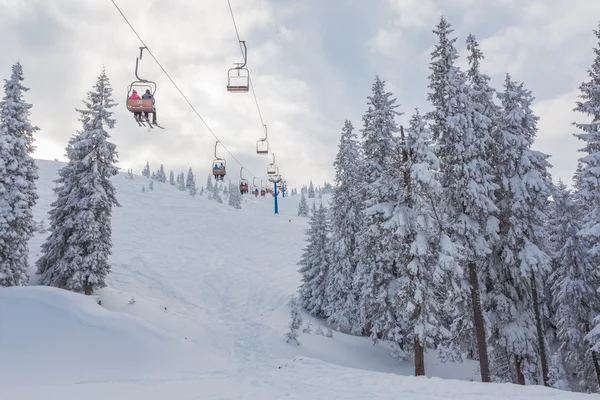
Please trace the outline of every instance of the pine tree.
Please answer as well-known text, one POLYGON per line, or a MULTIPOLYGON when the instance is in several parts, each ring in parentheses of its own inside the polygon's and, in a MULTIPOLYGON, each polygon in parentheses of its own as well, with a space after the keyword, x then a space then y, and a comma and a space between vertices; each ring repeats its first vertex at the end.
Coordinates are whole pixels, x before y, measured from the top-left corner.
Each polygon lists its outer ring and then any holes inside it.
POLYGON ((142 176, 143 176, 149 179, 151 178, 151 175, 150 168, 148 160, 147 163, 142 172, 142 176))
POLYGON ((30 154, 35 150, 33 134, 40 129, 30 124, 29 120, 30 110, 32 105, 25 102, 23 98, 23 93, 30 90, 21 84, 24 78, 21 64, 17 62, 12 68, 11 78, 6 80, 4 87, 5 95, 0 103, 0 287, 7 286, 22 286, 28 283, 29 277, 27 272, 29 251, 28 242, 33 235, 35 228, 35 221, 33 220, 32 209, 38 199, 35 182, 38 177, 37 167, 30 154))
POLYGON ((212 184, 211 193, 210 191, 211 196, 209 198, 216 201, 218 203, 223 203, 223 200, 221 195, 221 191, 218 184, 216 182, 213 186, 212 184))
POLYGON ((595 266, 590 263, 586 247, 578 234, 581 230, 582 222, 586 218, 585 207, 581 207, 576 196, 568 191, 566 185, 560 180, 553 195, 554 201, 553 218, 549 221, 550 237, 554 250, 555 269, 552 276, 552 290, 554 305, 556 312, 555 323, 560 344, 559 352, 570 375, 578 378, 571 383, 582 391, 590 391, 595 389, 595 371, 592 357, 588 355, 590 347, 584 336, 590 332, 594 317, 600 313, 600 297, 596 290, 600 284, 595 266))
POLYGON ((298 300, 295 296, 290 299, 289 303, 290 309, 290 316, 289 331, 285 333, 286 342, 291 342, 299 345, 298 339, 298 334, 302 324, 302 317, 300 311, 300 305, 298 300))
MULTIPOLYGON (((332 231, 332 257, 331 278, 327 287, 330 321, 339 325, 341 329, 356 334, 360 334, 362 329, 357 315, 359 294, 353 283, 354 276, 358 262, 358 246, 357 237, 361 230, 363 218, 359 195, 362 178, 361 171, 359 167, 362 156, 360 145, 351 122, 346 119, 342 132, 337 156, 333 164, 336 170, 331 209, 332 231)), ((308 211, 304 195, 300 204, 304 201, 304 208, 308 211)))
POLYGON ((78 111, 81 116, 83 130, 71 138, 67 148, 68 164, 59 171, 59 177, 55 182, 61 185, 54 189, 57 196, 50 212, 51 225, 50 229, 51 233, 42 247, 42 255, 37 264, 41 284, 63 288, 68 290, 90 294, 96 289, 106 286, 105 279, 111 270, 108 260, 111 253, 112 241, 111 215, 113 206, 119 206, 115 189, 109 178, 119 173, 116 165, 116 146, 108 141, 110 137, 105 128, 113 129, 115 122, 110 109, 116 105, 112 99, 112 87, 103 69, 94 87, 87 95, 86 108, 78 111))
POLYGON ((241 209, 242 201, 242 196, 240 192, 237 188, 233 183, 229 182, 229 190, 230 196, 229 194, 228 204, 233 207, 237 209, 241 209))
POLYGON ((308 198, 315 198, 315 191, 312 180, 311 179, 310 184, 308 190, 308 198))
POLYGON ((309 215, 309 207, 307 203, 305 196, 303 192, 301 199, 299 203, 297 215, 303 217, 308 217, 309 215))
MULTIPOLYGON (((454 64, 459 55, 454 44, 457 39, 448 37, 454 31, 443 16, 433 32, 439 37, 432 55, 431 70, 428 99, 435 109, 428 116, 432 123, 433 138, 437 143, 437 155, 440 160, 440 181, 444 190, 446 209, 444 213, 453 224, 448 227, 452 233, 452 240, 461 251, 463 268, 457 268, 452 274, 454 288, 448 298, 447 307, 453 318, 450 337, 474 338, 468 332, 474 330, 480 365, 481 380, 490 383, 490 376, 482 302, 479 282, 486 282, 484 262, 492 252, 491 245, 496 238, 492 230, 498 226, 494 193, 498 187, 493 181, 492 168, 487 159, 491 138, 489 131, 475 127, 478 118, 486 117, 478 109, 473 107, 470 91, 465 74, 454 64)), ((457 343, 446 343, 453 346, 457 343)))
POLYGON ((405 341, 404 352, 412 349, 414 353, 415 375, 425 375, 424 348, 436 348, 449 334, 443 323, 444 316, 443 304, 437 293, 445 291, 445 277, 455 266, 453 262, 456 251, 445 231, 440 229, 444 222, 438 214, 442 200, 442 189, 438 179, 439 161, 435 155, 431 140, 431 134, 424 119, 417 109, 412 117, 406 134, 401 130, 403 187, 405 195, 403 203, 393 211, 397 218, 393 219, 397 232, 405 245, 401 246, 398 256, 402 260, 399 264, 401 279, 396 289, 399 297, 398 303, 402 304, 400 320, 405 322, 405 341))
POLYGON ((538 359, 542 359, 544 384, 548 383, 548 370, 540 311, 539 291, 543 287, 542 279, 549 271, 551 258, 548 254, 544 227, 553 187, 549 173, 548 155, 531 149, 537 132, 536 124, 538 119, 530 108, 533 98, 530 91, 510 79, 507 73, 504 92, 498 95, 502 102, 503 109, 500 135, 502 139, 499 149, 504 158, 496 168, 500 177, 500 260, 490 271, 490 279, 495 283, 489 294, 490 320, 494 359, 508 361, 511 373, 509 377, 516 383, 524 384, 527 375, 533 379, 537 376, 538 359), (514 333, 515 329, 519 331, 518 335, 514 333))
POLYGON ((191 196, 195 196, 197 192, 196 183, 195 177, 192 171, 192 170, 191 166, 189 169, 185 186, 188 190, 191 196))
POLYGON ((154 180, 151 180, 149 183, 148 187, 150 191, 153 191, 154 187, 154 180))
POLYGON ((169 176, 169 184, 173 186, 175 186, 176 185, 175 178, 173 170, 171 170, 169 176))
POLYGON ((359 237, 358 262, 354 282, 355 286, 360 293, 359 314, 364 331, 369 333, 373 340, 386 339, 399 343, 403 342, 403 323, 400 319, 400 309, 394 288, 402 278, 399 274, 399 261, 398 254, 403 243, 393 227, 393 213, 403 194, 400 170, 400 158, 397 141, 394 136, 399 130, 394 117, 402 114, 395 110, 398 106, 391 93, 385 91, 385 83, 376 75, 372 90, 372 95, 368 97, 368 109, 363 118, 363 144, 365 177, 361 186, 361 197, 364 201, 365 219, 359 237))
POLYGON ((183 172, 182 172, 178 174, 178 183, 177 188, 181 191, 185 191, 186 189, 186 184, 185 186, 186 181, 185 176, 183 172))
MULTIPOLYGON (((575 124, 575 126, 583 132, 574 135, 585 143, 585 147, 581 151, 586 155, 579 159, 580 167, 575 178, 577 185, 580 204, 584 207, 585 219, 582 228, 578 234, 586 250, 589 264, 596 266, 593 273, 598 274, 597 266, 600 265, 600 232, 597 228, 600 223, 600 181, 599 177, 600 163, 600 23, 598 29, 593 31, 599 43, 598 47, 594 48, 595 58, 591 67, 588 71, 590 80, 581 84, 579 88, 581 93, 579 97, 583 101, 578 101, 574 110, 591 118, 591 122, 575 124)), ((598 381, 600 386, 600 362, 598 354, 600 350, 600 319, 598 317, 595 328, 585 337, 594 345, 590 353, 594 363, 598 381)))
POLYGON ((307 230, 307 245, 304 249, 302 257, 298 264, 300 267, 299 271, 302 276, 302 283, 300 287, 299 301, 302 306, 311 314, 318 317, 327 317, 327 288, 329 276, 331 249, 330 250, 329 225, 329 221, 326 209, 321 202, 319 209, 313 203, 312 216, 310 222, 310 229, 307 230))

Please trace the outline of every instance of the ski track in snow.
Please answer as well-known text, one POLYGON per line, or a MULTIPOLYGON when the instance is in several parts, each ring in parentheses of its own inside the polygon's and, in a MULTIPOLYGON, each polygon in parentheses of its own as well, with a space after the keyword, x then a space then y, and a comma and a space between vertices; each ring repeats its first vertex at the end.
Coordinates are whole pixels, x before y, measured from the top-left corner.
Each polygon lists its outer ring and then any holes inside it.
MULTIPOLYGON (((300 196, 280 200, 280 215, 273 216, 273 198, 247 196, 240 211, 198 195, 194 198, 168 184, 154 182, 154 191, 142 193, 141 189, 149 180, 140 176, 128 181, 124 172, 114 178, 121 207, 113 210, 113 270, 107 281, 108 287, 98 291, 104 309, 133 315, 176 336, 189 346, 189 354, 181 356, 181 369, 176 363, 160 374, 133 374, 120 380, 102 378, 71 381, 68 375, 55 384, 37 384, 33 375, 29 384, 3 386, 1 398, 9 400, 68 399, 161 399, 398 399, 576 399, 589 396, 544 388, 468 382, 479 378, 473 362, 456 365, 439 363, 433 354, 426 354, 426 372, 430 375, 463 380, 401 376, 413 374, 412 363, 393 361, 386 346, 373 346, 369 339, 334 333, 334 338, 300 333, 300 347, 286 343, 284 337, 289 319, 288 301, 301 282, 296 263, 301 256, 308 219, 295 216, 300 196), (131 297, 135 297, 135 304, 128 304, 131 297)), ((54 198, 52 181, 61 163, 36 160, 40 167, 39 200, 34 215, 48 226, 47 211, 54 198)), ((46 234, 36 234, 31 243, 31 265, 39 256, 39 248, 46 234)), ((304 323, 312 320, 313 330, 324 323, 303 314, 304 323)), ((200 174, 196 180, 201 183, 206 175, 200 174)))

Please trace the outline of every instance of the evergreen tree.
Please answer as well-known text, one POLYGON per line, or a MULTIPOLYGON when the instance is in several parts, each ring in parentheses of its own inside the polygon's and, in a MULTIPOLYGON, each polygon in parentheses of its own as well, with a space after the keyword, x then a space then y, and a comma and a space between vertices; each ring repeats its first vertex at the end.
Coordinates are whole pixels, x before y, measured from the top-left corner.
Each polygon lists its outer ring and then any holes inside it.
POLYGON ((480 282, 486 282, 484 263, 492 252, 490 240, 495 240, 494 227, 499 226, 495 214, 498 210, 495 204, 495 191, 498 187, 493 181, 492 168, 487 159, 491 138, 490 131, 473 126, 486 121, 477 121, 486 117, 473 105, 466 75, 454 64, 459 55, 454 44, 457 39, 448 37, 454 31, 443 16, 433 32, 439 37, 432 56, 428 99, 435 109, 428 115, 432 123, 433 138, 437 143, 437 155, 440 160, 440 181, 444 189, 445 207, 444 213, 452 223, 449 227, 453 241, 461 251, 463 268, 456 268, 452 274, 453 282, 452 296, 448 296, 447 310, 452 317, 451 337, 462 337, 472 342, 475 338, 480 365, 481 380, 490 383, 490 377, 480 282), (466 334, 475 330, 475 337, 466 334))
MULTIPOLYGON (((360 334, 362 329, 357 315, 359 294, 353 283, 354 276, 358 262, 357 253, 358 245, 357 238, 361 229, 363 218, 359 195, 362 178, 360 164, 362 157, 360 146, 352 123, 346 119, 342 132, 337 156, 333 164, 336 170, 331 209, 332 233, 332 257, 331 278, 327 287, 330 321, 339 325, 341 329, 356 334, 360 334)), ((308 209, 303 195, 304 205, 307 213, 308 209)))
POLYGON ((187 179, 185 185, 185 186, 188 190, 191 196, 195 196, 197 192, 196 183, 195 177, 192 171, 192 168, 190 167, 187 175, 187 179))
POLYGON ((566 368, 576 379, 571 381, 571 385, 587 392, 595 389, 597 380, 593 360, 589 353, 590 347, 584 336, 589 333, 595 316, 600 314, 600 297, 596 290, 600 285, 596 268, 590 261, 584 244, 578 234, 581 230, 582 222, 586 218, 585 207, 581 207, 576 196, 570 193, 564 183, 560 180, 553 195, 554 201, 553 218, 549 221, 550 237, 554 250, 555 269, 552 276, 552 290, 554 305, 556 312, 555 323, 560 344, 559 351, 566 368))
POLYGON ((305 196, 303 192, 301 199, 300 203, 299 203, 297 215, 303 217, 308 217, 309 215, 309 207, 307 203, 305 196))
POLYGON ((315 198, 315 191, 312 180, 311 179, 310 184, 308 190, 308 198, 315 198))
POLYGON ((149 179, 151 178, 151 175, 150 168, 148 160, 147 163, 142 172, 142 176, 143 176, 149 179))
POLYGON ((116 146, 108 141, 110 137, 105 128, 113 129, 115 122, 110 109, 116 105, 112 99, 112 88, 106 74, 103 69, 94 87, 87 95, 86 108, 78 111, 81 116, 83 130, 71 138, 67 148, 68 164, 59 171, 59 177, 55 182, 61 185, 54 189, 58 199, 52 204, 50 235, 42 246, 42 255, 37 264, 41 284, 62 288, 90 295, 96 289, 106 286, 105 279, 111 270, 108 260, 111 253, 112 241, 111 215, 113 206, 119 206, 115 189, 109 178, 119 173, 116 165, 116 146))
MULTIPOLYGON (((579 150, 586 155, 579 159, 580 167, 575 178, 578 190, 579 203, 583 208, 581 212, 585 212, 585 219, 581 229, 579 235, 586 250, 589 263, 595 266, 594 275, 599 273, 597 267, 600 263, 600 232, 597 228, 600 224, 600 181, 599 177, 600 163, 600 23, 598 29, 594 33, 599 42, 598 47, 594 48, 595 58, 591 67, 588 71, 589 81, 582 83, 579 88, 581 101, 577 102, 574 110, 592 118, 590 123, 576 123, 575 126, 583 132, 574 135, 585 143, 584 149, 579 150)), ((588 335, 586 339, 592 342, 593 346, 590 353, 597 372, 599 386, 600 384, 600 362, 598 358, 598 351, 600 351, 600 318, 598 318, 596 327, 588 335)), ((593 280, 597 279, 596 275, 593 280)))
POLYGON ((32 209, 38 199, 35 182, 38 178, 37 167, 30 154, 35 150, 33 134, 40 129, 30 124, 29 120, 30 110, 32 106, 23 100, 23 93, 30 90, 21 84, 24 78, 21 64, 17 62, 12 68, 11 78, 5 80, 4 90, 5 95, 0 103, 0 287, 7 286, 19 286, 28 284, 29 277, 27 272, 29 251, 28 242, 33 235, 35 228, 35 221, 33 220, 32 209))
POLYGON ((490 271, 490 279, 494 284, 488 296, 490 309, 489 313, 492 337, 494 363, 501 359, 500 369, 512 371, 510 375, 503 377, 512 379, 514 383, 525 384, 525 376, 536 379, 538 360, 542 360, 544 384, 548 382, 548 372, 543 331, 541 323, 539 291, 543 288, 542 277, 548 274, 551 260, 548 254, 544 228, 553 187, 549 173, 548 155, 531 149, 537 132, 537 117, 530 108, 533 98, 530 91, 510 79, 507 73, 504 92, 499 94, 503 108, 500 136, 500 152, 504 159, 496 167, 501 181, 500 194, 500 261, 490 271))
POLYGON ((310 227, 307 231, 307 245, 304 249, 302 257, 298 264, 300 267, 299 271, 302 276, 302 281, 299 292, 299 299, 301 306, 311 314, 318 317, 327 317, 327 288, 329 276, 330 262, 330 253, 329 222, 326 208, 321 204, 318 210, 313 203, 312 216, 310 222, 310 227))
POLYGON ((176 184, 175 178, 173 170, 171 170, 169 176, 169 184, 173 186, 177 185, 176 184))
POLYGON ((359 317, 364 331, 369 333, 373 340, 388 339, 398 343, 403 342, 403 323, 400 319, 401 308, 394 288, 402 278, 399 274, 399 251, 403 243, 393 227, 393 211, 399 203, 403 194, 399 163, 398 144, 393 135, 399 131, 394 117, 402 114, 395 110, 398 106, 391 93, 385 91, 385 83, 376 76, 372 89, 372 95, 368 97, 368 109, 363 118, 364 127, 362 131, 363 140, 364 163, 362 167, 366 173, 361 188, 364 198, 365 219, 359 237, 358 262, 355 275, 354 284, 360 294, 359 317))
POLYGON ((178 183, 177 188, 181 191, 185 191, 186 189, 186 181, 185 176, 183 172, 182 172, 178 174, 178 183))
POLYGON ((240 192, 237 188, 235 184, 229 182, 229 194, 228 204, 233 207, 237 209, 241 209, 242 201, 242 196, 240 192))
POLYGON ((406 244, 400 248, 399 256, 402 261, 399 265, 402 277, 397 288, 401 310, 400 320, 405 321, 405 351, 412 349, 414 353, 415 375, 425 375, 424 348, 436 348, 449 334, 443 323, 443 303, 437 293, 445 291, 445 276, 455 266, 453 262, 456 251, 445 231, 439 228, 444 224, 438 214, 442 201, 442 189, 438 179, 439 162, 433 151, 430 130, 426 127, 426 122, 417 109, 410 120, 410 125, 406 134, 401 130, 403 164, 402 169, 405 198, 402 205, 394 210, 396 230, 406 244))
POLYGON ((210 194, 211 194, 211 197, 208 197, 213 200, 214 200, 218 203, 223 203, 223 200, 221 195, 221 191, 218 184, 216 182, 212 187, 210 194))
POLYGON ((165 183, 166 183, 167 177, 166 179, 166 174, 164 168, 165 167, 161 164, 159 169, 154 173, 152 175, 152 179, 154 179, 160 182, 165 183))
POLYGON ((153 191, 154 187, 154 180, 152 180, 150 181, 148 186, 150 191, 153 191))

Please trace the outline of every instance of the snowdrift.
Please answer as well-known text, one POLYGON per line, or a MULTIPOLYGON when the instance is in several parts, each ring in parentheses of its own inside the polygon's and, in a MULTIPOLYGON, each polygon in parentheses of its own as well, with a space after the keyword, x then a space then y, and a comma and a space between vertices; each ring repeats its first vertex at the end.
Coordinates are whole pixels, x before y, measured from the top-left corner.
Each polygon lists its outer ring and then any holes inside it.
POLYGON ((138 318, 127 314, 111 312, 98 305, 95 298, 50 287, 33 286, 0 288, 0 387, 8 384, 24 385, 34 380, 36 384, 52 384, 90 380, 104 380, 130 378, 164 370, 167 365, 181 358, 190 349, 180 340, 167 332, 163 332, 138 318))

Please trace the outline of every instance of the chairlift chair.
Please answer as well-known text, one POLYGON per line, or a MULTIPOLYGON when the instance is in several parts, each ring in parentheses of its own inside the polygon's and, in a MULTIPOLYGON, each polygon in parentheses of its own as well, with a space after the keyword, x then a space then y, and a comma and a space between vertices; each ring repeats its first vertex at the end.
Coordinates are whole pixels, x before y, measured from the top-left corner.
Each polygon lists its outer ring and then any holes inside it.
POLYGON ((267 132, 267 126, 263 124, 265 132, 265 137, 260 139, 257 143, 257 151, 256 149, 257 154, 268 154, 269 150, 269 144, 267 138, 268 137, 267 132))
POLYGON ((245 93, 249 91, 249 70, 245 67, 247 62, 247 48, 244 40, 239 42, 243 44, 244 62, 242 63, 233 63, 237 66, 228 70, 228 78, 227 91, 234 93, 245 93))
POLYGON ((277 170, 277 168, 275 164, 275 158, 274 153, 272 154, 273 158, 273 162, 267 165, 267 173, 268 175, 272 175, 276 174, 277 170))
POLYGON ((156 126, 162 129, 165 129, 156 123, 155 91, 156 93, 157 86, 155 82, 140 78, 138 72, 139 60, 142 60, 143 51, 147 47, 140 47, 140 55, 136 58, 135 75, 137 80, 128 85, 127 91, 126 106, 128 110, 133 113, 135 119, 139 126, 145 126, 144 122, 148 123, 148 126, 152 128, 156 126), (134 91, 143 93, 149 89, 152 99, 134 98, 130 98, 133 92, 134 91), (152 123, 147 116, 146 119, 142 119, 141 114, 143 113, 147 114, 152 113, 154 121, 152 123))
POLYGON ((240 192, 241 194, 245 194, 248 193, 248 180, 244 178, 243 177, 243 167, 241 167, 240 170, 240 182, 239 186, 240 192))
POLYGON ((218 157, 216 150, 219 142, 218 140, 215 144, 215 151, 214 149, 215 158, 212 163, 211 166, 215 179, 223 181, 224 178, 226 174, 226 160, 218 157))

